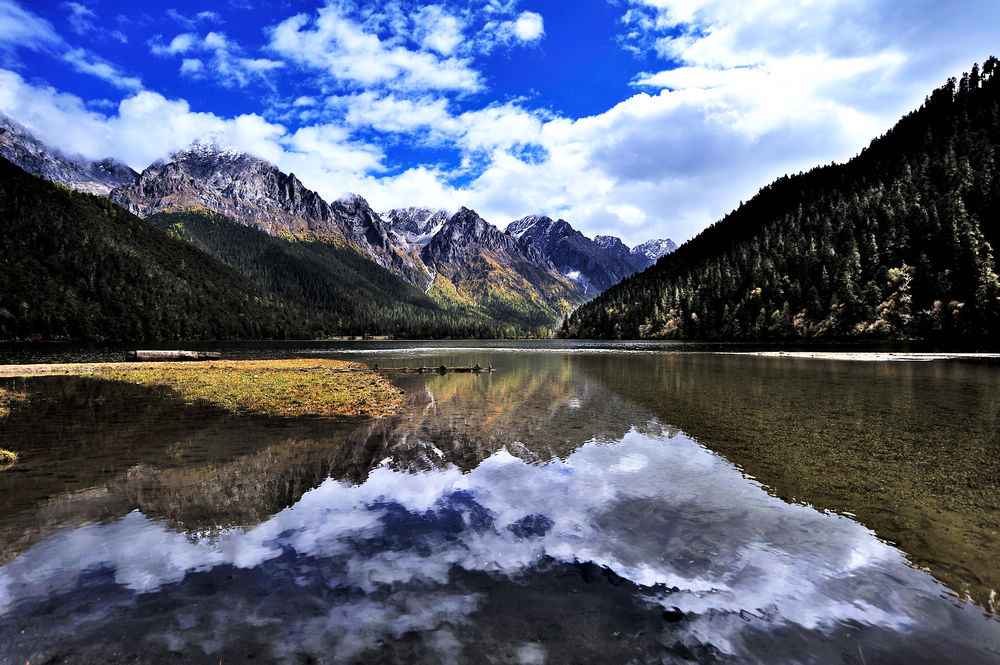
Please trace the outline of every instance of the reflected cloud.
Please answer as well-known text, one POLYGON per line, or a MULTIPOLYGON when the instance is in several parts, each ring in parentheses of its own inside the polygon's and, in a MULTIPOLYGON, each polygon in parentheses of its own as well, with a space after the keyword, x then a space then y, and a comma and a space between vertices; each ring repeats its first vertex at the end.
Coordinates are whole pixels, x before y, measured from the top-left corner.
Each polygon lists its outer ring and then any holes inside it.
MULTIPOLYGON (((244 614, 247 590, 218 580, 248 577, 271 595, 297 594, 310 608, 281 615, 281 635, 268 657, 291 660, 294 648, 318 653, 334 645, 347 661, 410 635, 433 653, 471 649, 462 625, 475 633, 491 620, 492 594, 484 589, 538 577, 558 586, 566 571, 584 565, 600 571, 647 613, 671 612, 681 619, 653 634, 657 640, 701 646, 738 659, 754 658, 762 638, 754 631, 790 629, 832 635, 835 627, 851 626, 904 634, 915 625, 934 635, 972 621, 971 613, 951 607, 943 624, 937 583, 927 574, 908 566, 901 553, 852 520, 773 498, 728 463, 683 435, 653 439, 632 429, 615 443, 590 442, 564 458, 531 465, 502 449, 465 474, 455 466, 413 473, 380 466, 361 485, 330 479, 258 526, 201 536, 180 534, 135 512, 110 525, 94 525, 52 536, 0 569, 0 616, 16 613, 20 622, 47 621, 43 608, 92 584, 113 584, 141 596, 164 597, 163 605, 209 583, 215 607, 214 643, 199 641, 197 648, 215 655, 242 633, 268 624, 263 608, 244 614)), ((170 650, 188 652, 200 630, 158 630, 154 637, 170 650)), ((547 653, 543 645, 524 640, 510 660, 541 663, 547 653)), ((559 595, 572 614, 573 596, 562 589, 559 595)), ((112 610, 104 620, 129 621, 112 610)))

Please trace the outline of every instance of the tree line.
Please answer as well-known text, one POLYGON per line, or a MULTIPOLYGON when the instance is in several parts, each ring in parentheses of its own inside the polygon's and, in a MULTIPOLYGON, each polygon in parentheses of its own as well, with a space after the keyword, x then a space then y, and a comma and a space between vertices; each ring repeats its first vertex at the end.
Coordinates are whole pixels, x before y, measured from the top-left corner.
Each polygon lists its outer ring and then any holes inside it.
POLYGON ((1000 283, 994 251, 1000 232, 997 216, 1000 211, 1000 82, 996 81, 997 59, 993 57, 934 91, 922 105, 846 164, 822 166, 802 174, 782 177, 648 270, 616 285, 565 318, 559 334, 570 337, 741 340, 812 338, 913 339, 951 340, 990 337, 1000 332, 1000 283))

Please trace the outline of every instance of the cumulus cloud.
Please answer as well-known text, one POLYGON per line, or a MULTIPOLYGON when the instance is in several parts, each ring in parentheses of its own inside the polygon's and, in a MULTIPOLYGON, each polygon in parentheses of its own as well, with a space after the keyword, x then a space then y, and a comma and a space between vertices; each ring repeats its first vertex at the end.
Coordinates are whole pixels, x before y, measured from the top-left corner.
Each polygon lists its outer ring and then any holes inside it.
POLYGON ((509 45, 517 43, 529 43, 539 41, 544 35, 544 23, 543 18, 540 14, 529 11, 524 11, 514 18, 507 20, 494 20, 487 23, 477 41, 478 48, 482 51, 487 52, 501 45, 509 45))
POLYGON ((242 47, 230 40, 224 32, 211 31, 201 37, 195 33, 187 32, 176 35, 169 43, 164 44, 161 36, 154 37, 149 43, 152 54, 160 56, 188 55, 199 54, 200 58, 184 57, 179 70, 181 74, 200 78, 211 76, 213 80, 227 87, 244 87, 254 82, 267 82, 269 73, 284 66, 283 62, 266 58, 255 58, 245 57, 242 47))
MULTIPOLYGON (((484 94, 490 81, 478 66, 481 58, 498 48, 545 44, 545 18, 508 0, 365 3, 337 0, 312 13, 287 17, 268 28, 263 51, 244 47, 217 25, 223 18, 208 11, 192 16, 166 11, 181 29, 149 42, 154 54, 176 58, 181 75, 230 87, 263 85, 276 94, 282 79, 275 72, 301 68, 309 79, 284 101, 270 94, 268 120, 241 139, 285 170, 291 170, 328 199, 354 190, 380 209, 416 205, 445 209, 468 205, 499 225, 533 212, 563 217, 588 234, 613 233, 632 245, 652 237, 688 238, 751 196, 775 177, 852 156, 946 79, 991 53, 1000 4, 986 2, 962 12, 929 0, 808 3, 756 0, 737 5, 721 0, 625 0, 619 30, 622 47, 644 55, 631 82, 634 93, 599 114, 575 118, 484 94), (432 148, 426 163, 393 163, 391 145, 432 148), (290 132, 274 122, 293 124, 290 132)), ((54 144, 92 148, 85 125, 99 136, 121 135, 142 82, 86 51, 69 47, 47 22, 10 0, 0 0, 0 49, 49 49, 77 70, 120 86, 125 96, 117 115, 94 119, 85 112, 94 104, 69 100, 41 84, 2 91, 8 102, 16 92, 42 105, 36 108, 16 100, 29 118, 58 117, 80 134, 64 138, 50 130, 54 144), (75 103, 85 114, 76 121, 65 111, 75 103)), ((147 156, 160 157, 196 138, 187 130, 236 127, 236 119, 193 112, 183 101, 159 97, 158 114, 179 113, 177 127, 165 121, 148 147, 101 145, 141 168, 147 156)))
POLYGON ((541 15, 535 12, 525 11, 514 22, 513 30, 515 35, 520 41, 529 42, 539 39, 544 33, 543 20, 541 15))
POLYGON ((199 73, 203 70, 204 66, 201 60, 196 58, 185 58, 182 62, 180 69, 181 74, 195 74, 199 73))
POLYGON ((182 33, 177 35, 167 44, 163 44, 160 36, 153 38, 149 43, 151 51, 154 55, 162 55, 164 56, 184 53, 190 50, 201 41, 197 35, 193 33, 182 33))
POLYGON ((451 55, 462 44, 464 24, 459 18, 449 13, 443 7, 436 5, 430 5, 421 8, 413 18, 418 39, 425 50, 435 51, 443 56, 451 55))
MULTIPOLYGON (((414 50, 391 40, 385 41, 348 16, 340 5, 326 5, 314 17, 298 14, 283 21, 272 30, 270 46, 276 53, 302 64, 325 71, 331 77, 364 86, 379 85, 405 90, 444 90, 472 92, 483 88, 480 78, 468 59, 441 55, 430 51, 414 50)), ((441 49, 451 45, 452 35, 424 36, 441 49)))

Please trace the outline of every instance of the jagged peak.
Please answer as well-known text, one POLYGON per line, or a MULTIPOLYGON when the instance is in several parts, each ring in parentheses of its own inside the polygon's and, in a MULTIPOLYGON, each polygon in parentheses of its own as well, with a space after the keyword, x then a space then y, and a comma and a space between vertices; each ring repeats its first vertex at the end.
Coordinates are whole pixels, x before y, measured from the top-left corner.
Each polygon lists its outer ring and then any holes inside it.
POLYGON ((529 215, 517 220, 510 222, 506 228, 506 232, 514 236, 519 238, 532 228, 538 225, 552 225, 552 219, 546 216, 538 215, 529 215))
POLYGON ((644 256, 652 260, 655 260, 666 254, 673 252, 677 247, 675 243, 670 239, 652 239, 638 245, 630 251, 632 254, 644 256))
POLYGON ((189 155, 202 156, 253 157, 239 150, 227 141, 223 134, 216 132, 196 138, 192 143, 172 154, 173 159, 182 158, 189 155))
MULTIPOLYGON (((353 209, 370 209, 370 205, 364 197, 358 194, 348 192, 338 197, 333 203, 338 206, 353 209)), ((371 215, 378 217, 373 210, 371 215)))
POLYGON ((631 248, 616 236, 608 235, 598 235, 594 237, 594 242, 602 249, 607 249, 607 248, 620 246, 624 248, 628 251, 631 251, 631 248))

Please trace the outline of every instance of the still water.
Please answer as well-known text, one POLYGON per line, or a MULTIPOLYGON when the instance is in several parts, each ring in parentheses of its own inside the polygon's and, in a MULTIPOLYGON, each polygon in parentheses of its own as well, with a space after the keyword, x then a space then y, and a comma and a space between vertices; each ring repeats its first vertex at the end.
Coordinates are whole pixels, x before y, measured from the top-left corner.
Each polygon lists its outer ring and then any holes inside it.
POLYGON ((493 344, 444 342, 231 347, 228 355, 319 355, 391 366, 493 364, 494 374, 390 375, 406 393, 406 407, 383 420, 237 418, 206 408, 185 406, 161 392, 79 378, 41 377, 0 383, 27 396, 0 423, 0 446, 20 451, 19 463, 0 474, 0 663, 48 662, 751 663, 1000 663, 1000 440, 1000 371, 985 362, 853 362, 721 354, 657 344, 493 344))

